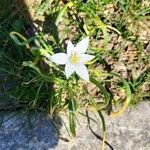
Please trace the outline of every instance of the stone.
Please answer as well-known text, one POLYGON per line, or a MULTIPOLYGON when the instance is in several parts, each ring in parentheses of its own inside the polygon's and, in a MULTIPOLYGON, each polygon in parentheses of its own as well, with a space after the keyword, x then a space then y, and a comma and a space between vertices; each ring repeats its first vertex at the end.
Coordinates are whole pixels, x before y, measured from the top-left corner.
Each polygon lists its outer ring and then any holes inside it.
MULTIPOLYGON (((76 138, 71 138, 68 134, 64 125, 68 126, 67 116, 66 118, 63 114, 61 117, 57 117, 57 121, 55 125, 57 129, 54 127, 53 122, 47 115, 40 113, 35 112, 31 112, 30 115, 26 113, 10 112, 12 113, 0 113, 1 118, 3 118, 2 122, 0 129, 0 150, 61 150, 99 150, 101 147, 101 141, 94 136, 91 132, 88 127, 86 118, 82 116, 78 116, 79 123, 81 124, 77 124, 77 134, 76 138)), ((150 113, 149 109, 150 107, 150 101, 140 102, 140 104, 134 108, 129 107, 123 115, 116 118, 111 118, 105 114, 106 128, 107 130, 106 135, 106 139, 112 146, 116 150, 148 150, 150 147, 150 113)), ((100 128, 101 125, 91 121, 91 127, 95 133, 101 135, 102 131, 100 128)), ((93 119, 98 120, 98 116, 94 113, 90 113, 90 115, 93 119)), ((107 150, 111 150, 106 144, 105 149, 107 150)))

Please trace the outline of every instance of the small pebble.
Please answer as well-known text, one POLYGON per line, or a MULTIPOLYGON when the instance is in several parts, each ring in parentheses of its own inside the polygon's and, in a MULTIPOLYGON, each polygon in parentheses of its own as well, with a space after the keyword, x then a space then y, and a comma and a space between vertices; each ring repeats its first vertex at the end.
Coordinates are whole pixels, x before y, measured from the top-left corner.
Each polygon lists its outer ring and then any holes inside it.
POLYGON ((150 53, 150 43, 149 43, 146 48, 146 51, 149 55, 150 53))

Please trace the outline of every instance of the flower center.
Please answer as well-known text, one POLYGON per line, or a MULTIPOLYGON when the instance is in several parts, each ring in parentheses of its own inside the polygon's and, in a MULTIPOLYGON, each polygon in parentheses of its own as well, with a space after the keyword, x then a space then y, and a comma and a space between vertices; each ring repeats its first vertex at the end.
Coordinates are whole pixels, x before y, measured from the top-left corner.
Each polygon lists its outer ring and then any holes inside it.
POLYGON ((77 54, 72 54, 70 58, 72 64, 77 64, 79 62, 80 58, 77 54))

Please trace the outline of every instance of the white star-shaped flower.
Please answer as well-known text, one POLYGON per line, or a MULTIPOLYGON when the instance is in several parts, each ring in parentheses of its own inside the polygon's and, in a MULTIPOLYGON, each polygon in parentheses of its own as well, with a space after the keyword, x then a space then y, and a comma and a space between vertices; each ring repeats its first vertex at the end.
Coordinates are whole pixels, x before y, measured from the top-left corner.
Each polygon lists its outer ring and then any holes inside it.
POLYGON ((83 39, 74 47, 74 46, 71 41, 68 41, 67 46, 67 54, 65 53, 58 53, 51 56, 48 58, 53 62, 57 64, 64 65, 65 65, 65 73, 67 80, 75 71, 78 76, 87 81, 89 81, 89 73, 86 66, 85 65, 87 62, 92 60, 95 56, 86 54, 85 53, 88 47, 89 43, 89 37, 87 37, 83 39))

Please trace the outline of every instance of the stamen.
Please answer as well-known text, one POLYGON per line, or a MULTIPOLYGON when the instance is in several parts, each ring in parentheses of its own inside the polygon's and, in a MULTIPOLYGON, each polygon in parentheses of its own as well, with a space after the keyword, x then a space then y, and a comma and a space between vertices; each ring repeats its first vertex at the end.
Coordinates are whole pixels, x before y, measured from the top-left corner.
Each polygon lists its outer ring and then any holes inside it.
POLYGON ((80 58, 77 54, 75 54, 75 53, 71 55, 70 59, 72 64, 77 64, 79 62, 80 58))

